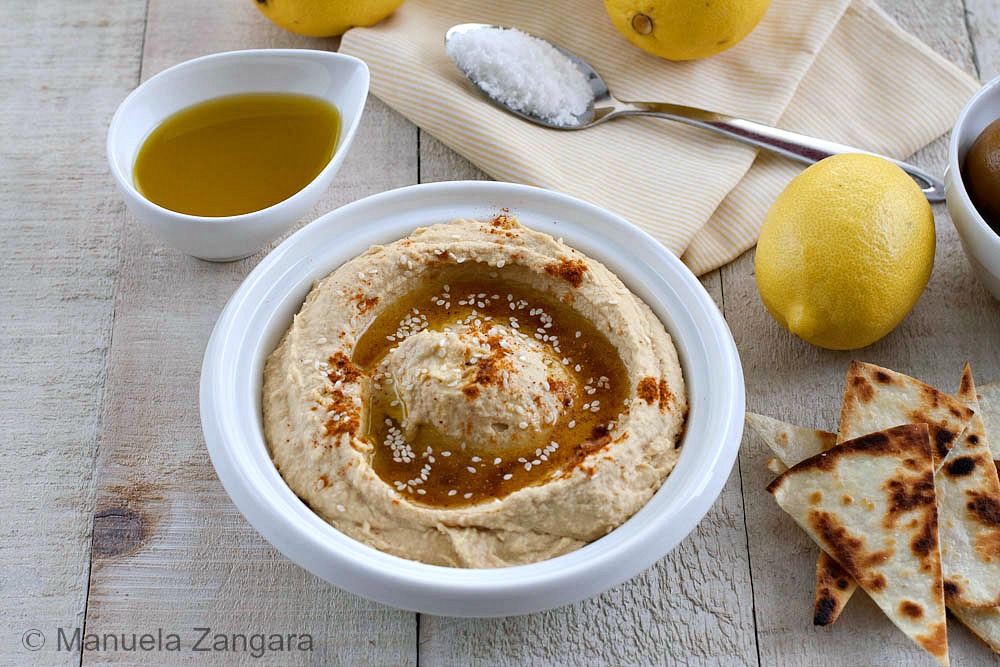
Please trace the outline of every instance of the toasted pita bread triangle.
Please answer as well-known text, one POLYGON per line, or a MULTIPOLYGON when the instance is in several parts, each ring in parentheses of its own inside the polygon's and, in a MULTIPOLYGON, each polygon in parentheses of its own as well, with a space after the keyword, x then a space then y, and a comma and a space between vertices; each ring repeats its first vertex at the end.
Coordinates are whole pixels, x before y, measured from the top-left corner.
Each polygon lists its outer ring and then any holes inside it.
POLYGON ((995 461, 1000 461, 1000 383, 993 383, 986 385, 981 385, 977 389, 981 412, 987 435, 989 439, 992 456, 995 461))
MULTIPOLYGON (((951 605, 950 609, 954 616, 996 653, 1000 655, 1000 606, 988 608, 979 608, 951 605)), ((991 451, 995 464, 1000 457, 1000 383, 977 386, 976 391, 980 406, 980 412, 991 451)))
POLYGON ((814 599, 814 610, 813 623, 817 626, 825 626, 833 624, 839 617, 856 590, 858 585, 852 576, 834 559, 823 550, 817 559, 814 599))
POLYGON ((927 424, 911 424, 865 435, 842 444, 793 466, 767 487, 782 508, 867 591, 870 597, 903 632, 945 666, 948 662, 946 622, 938 536, 932 450, 927 424))
POLYGON ((837 441, 836 434, 791 424, 758 414, 747 412, 746 417, 747 423, 768 446, 786 467, 790 467, 835 445, 837 441))
MULTIPOLYGON (((837 434, 794 425, 753 413, 747 413, 747 423, 752 429, 770 448, 781 461, 775 465, 768 463, 769 469, 778 474, 806 459, 816 455, 834 446, 837 441, 837 434)), ((837 619, 857 587, 857 583, 837 562, 822 551, 817 562, 813 625, 823 626, 831 624, 837 619)))
POLYGON ((1000 655, 1000 607, 986 608, 958 607, 950 607, 952 614, 996 653, 1000 655))
MULTIPOLYGON (((955 443, 935 477, 936 485, 945 597, 948 606, 993 607, 1000 605, 1000 484, 987 441, 982 419, 975 413, 968 428, 955 443)), ((970 366, 965 365, 958 398, 978 412, 977 394, 970 366)))
MULTIPOLYGON (((852 361, 848 371, 838 437, 842 441, 898 425, 910 423, 927 423, 930 431, 935 470, 939 468, 948 451, 967 427, 973 412, 960 402, 937 389, 906 375, 868 363, 852 361)), ((855 586, 831 586, 830 582, 841 583, 844 579, 843 569, 828 555, 820 553, 817 563, 814 624, 829 625, 836 621, 854 592, 855 586)))
POLYGON ((779 458, 775 457, 771 457, 765 462, 766 468, 776 475, 780 475, 789 468, 783 464, 779 458))
POLYGON ((826 552, 821 550, 816 567, 816 577, 814 599, 813 622, 816 626, 829 626, 837 620, 858 586, 857 580, 826 552))
POLYGON ((933 387, 903 374, 868 363, 852 361, 848 371, 838 436, 840 442, 898 425, 926 423, 930 431, 935 470, 937 470, 953 444, 967 427, 974 412, 956 399, 933 387))

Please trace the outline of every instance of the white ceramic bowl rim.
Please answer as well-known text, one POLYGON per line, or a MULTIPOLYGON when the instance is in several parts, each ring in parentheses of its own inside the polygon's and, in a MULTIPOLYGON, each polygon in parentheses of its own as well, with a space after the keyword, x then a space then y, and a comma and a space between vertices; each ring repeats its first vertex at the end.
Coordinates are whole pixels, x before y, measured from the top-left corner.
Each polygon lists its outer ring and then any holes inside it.
MULTIPOLYGON (((961 205, 969 211, 972 219, 980 229, 980 233, 985 233, 997 238, 997 234, 988 224, 972 201, 964 181, 963 166, 964 156, 959 156, 960 146, 965 138, 963 131, 968 118, 972 112, 978 108, 982 99, 995 93, 995 89, 1000 87, 1000 75, 986 84, 971 97, 961 112, 956 122, 949 141, 948 164, 955 182, 961 186, 956 189, 955 194, 959 197, 961 205)), ((970 146, 975 137, 969 141, 970 146)))
POLYGON ((201 411, 204 434, 211 459, 229 495, 254 527, 288 557, 315 574, 347 590, 398 607, 442 615, 483 616, 533 612, 573 602, 603 591, 642 571, 674 547, 695 527, 717 498, 733 467, 742 435, 745 399, 741 365, 732 336, 713 300, 690 271, 652 237, 614 214, 576 199, 547 190, 508 183, 473 181, 415 185, 370 196, 324 215, 283 242, 252 271, 221 313, 206 350, 201 381, 201 411), (274 467, 262 436, 259 394, 263 361, 285 330, 312 283, 372 244, 398 239, 416 228, 462 215, 481 218, 494 215, 506 207, 526 225, 566 239, 569 244, 606 263, 662 317, 678 348, 688 389, 690 412, 679 464, 654 497, 639 512, 614 531, 574 552, 549 560, 511 568, 470 570, 429 565, 386 554, 345 536, 315 514, 292 493, 274 467))
POLYGON ((140 84, 122 101, 112 118, 109 128, 107 142, 107 159, 118 184, 146 206, 161 214, 171 216, 181 220, 210 224, 222 224, 245 221, 249 219, 268 216, 305 192, 310 185, 321 180, 328 172, 339 168, 339 161, 335 160, 338 153, 351 144, 362 114, 357 114, 349 126, 341 126, 336 146, 324 168, 307 184, 295 193, 271 206, 242 214, 227 216, 199 216, 180 212, 165 208, 148 199, 136 189, 131 173, 123 173, 114 155, 122 122, 131 104, 142 97, 149 88, 157 82, 176 75, 181 71, 207 64, 256 56, 280 58, 324 58, 354 61, 367 74, 367 64, 355 57, 335 52, 309 49, 249 49, 210 54, 178 63, 158 73, 140 84))

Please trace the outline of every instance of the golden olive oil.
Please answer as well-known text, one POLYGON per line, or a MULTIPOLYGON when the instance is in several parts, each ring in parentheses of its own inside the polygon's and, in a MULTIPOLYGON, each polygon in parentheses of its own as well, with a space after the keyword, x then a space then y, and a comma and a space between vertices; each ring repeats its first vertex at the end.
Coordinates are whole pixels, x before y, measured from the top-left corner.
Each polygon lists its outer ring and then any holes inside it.
POLYGON ((243 214, 266 208, 292 196, 313 180, 329 162, 336 148, 340 129, 340 115, 336 108, 324 100, 306 95, 255 93, 217 98, 188 107, 169 117, 150 134, 139 151, 133 173, 135 187, 150 201, 170 210, 191 215, 217 217, 243 214))

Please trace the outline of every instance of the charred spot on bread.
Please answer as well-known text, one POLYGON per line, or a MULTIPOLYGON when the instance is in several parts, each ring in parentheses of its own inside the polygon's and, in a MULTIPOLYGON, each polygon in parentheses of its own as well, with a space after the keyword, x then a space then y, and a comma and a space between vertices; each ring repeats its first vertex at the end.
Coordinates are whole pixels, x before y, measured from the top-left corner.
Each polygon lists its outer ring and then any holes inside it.
POLYGON ((955 477, 970 475, 975 469, 976 463, 974 458, 967 456, 961 456, 947 463, 945 467, 946 474, 955 477))

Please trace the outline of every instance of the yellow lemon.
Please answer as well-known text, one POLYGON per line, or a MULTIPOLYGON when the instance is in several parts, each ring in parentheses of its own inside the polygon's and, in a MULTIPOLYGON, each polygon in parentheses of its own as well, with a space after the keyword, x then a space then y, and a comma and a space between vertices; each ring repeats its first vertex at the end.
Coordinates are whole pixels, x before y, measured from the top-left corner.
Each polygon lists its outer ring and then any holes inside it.
POLYGON ((931 274, 935 250, 935 231, 932 211, 920 188, 903 170, 885 159, 864 155, 839 155, 819 161, 798 175, 775 200, 764 221, 758 241, 755 264, 757 286, 764 305, 779 324, 807 342, 829 349, 854 349, 874 343, 895 328, 917 302, 931 274))
POLYGON ((737 44, 752 31, 764 15, 771 0, 605 0, 605 7, 614 25, 630 42, 654 55, 671 60, 691 60, 715 55, 737 44))
POLYGON ((316 37, 326 37, 340 35, 352 27, 373 25, 390 15, 396 8, 402 4, 403 0, 254 0, 257 7, 266 17, 279 26, 294 33, 316 37))

